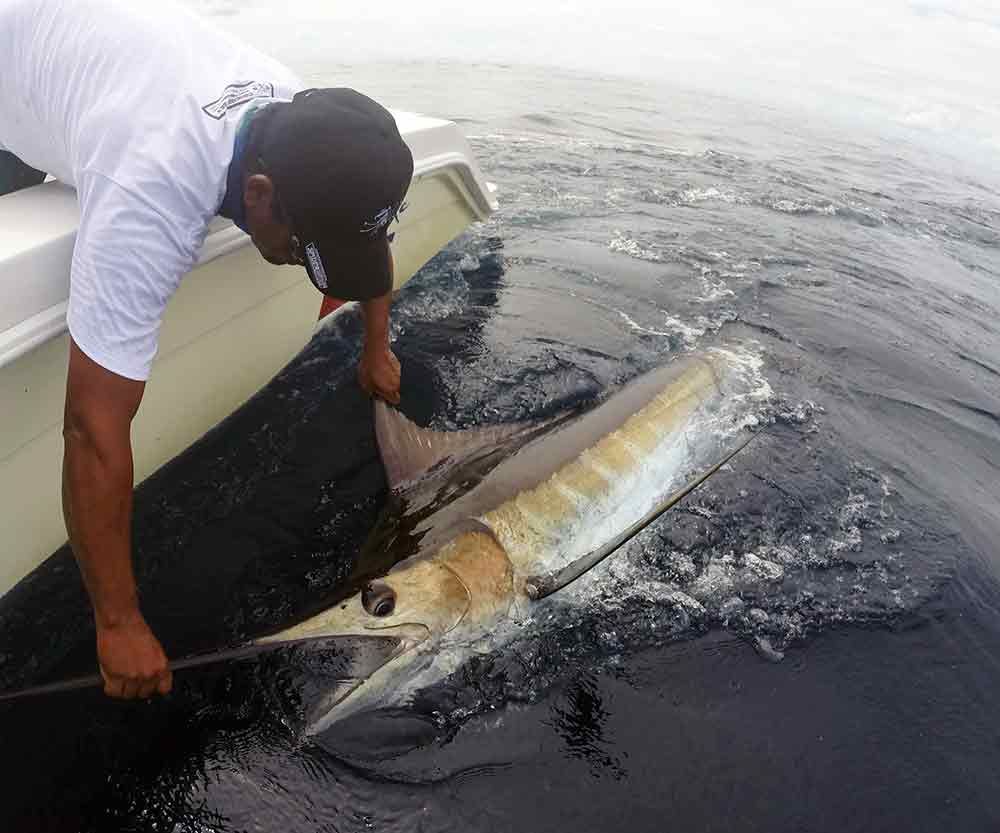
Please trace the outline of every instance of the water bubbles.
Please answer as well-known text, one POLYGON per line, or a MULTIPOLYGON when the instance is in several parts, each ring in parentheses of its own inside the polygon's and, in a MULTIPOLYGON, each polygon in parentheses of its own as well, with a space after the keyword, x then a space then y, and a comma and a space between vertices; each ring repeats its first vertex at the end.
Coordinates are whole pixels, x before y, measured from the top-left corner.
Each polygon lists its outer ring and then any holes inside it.
MULTIPOLYGON (((717 270, 707 267, 702 267, 699 271, 699 278, 702 288, 701 294, 695 297, 694 301, 698 303, 714 303, 726 298, 735 297, 735 293, 729 286, 717 270)), ((743 277, 743 273, 727 273, 727 277, 743 277)))
POLYGON ((811 400, 807 400, 791 403, 784 400, 779 400, 775 407, 774 418, 780 422, 796 425, 806 425, 812 422, 815 414, 823 413, 824 409, 811 400))
POLYGON ((664 596, 666 601, 685 611, 689 614, 700 618, 706 616, 707 611, 704 605, 695 598, 679 590, 672 590, 664 596))
POLYGON ((837 207, 830 202, 818 205, 802 200, 783 198, 773 198, 767 197, 760 200, 763 206, 781 213, 799 215, 820 215, 833 216, 837 214, 837 207))
POLYGON ((741 572, 743 580, 771 582, 781 581, 784 576, 784 568, 779 564, 767 560, 752 553, 746 553, 743 557, 744 565, 741 572))
POLYGON ((705 202, 717 202, 732 205, 741 205, 749 202, 745 196, 727 188, 721 188, 714 186, 707 187, 692 187, 682 190, 678 196, 678 203, 688 205, 695 205, 705 202))
POLYGON ((848 531, 855 530, 861 527, 870 527, 875 522, 871 516, 872 509, 867 496, 862 493, 849 493, 847 499, 838 512, 838 523, 841 529, 848 531))
POLYGON ((639 260, 651 262, 658 262, 662 261, 661 255, 649 248, 645 247, 638 241, 619 232, 617 232, 615 237, 609 242, 607 247, 609 251, 621 253, 639 260))

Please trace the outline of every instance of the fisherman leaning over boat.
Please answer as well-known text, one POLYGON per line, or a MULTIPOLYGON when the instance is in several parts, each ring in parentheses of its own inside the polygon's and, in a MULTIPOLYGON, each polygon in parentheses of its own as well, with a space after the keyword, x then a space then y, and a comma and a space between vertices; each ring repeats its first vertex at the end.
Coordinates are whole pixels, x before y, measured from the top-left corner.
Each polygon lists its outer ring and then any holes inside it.
POLYGON ((69 537, 94 609, 98 659, 109 695, 130 698, 169 692, 172 682, 163 649, 142 616, 131 562, 132 466, 130 428, 152 368, 163 312, 183 276, 195 265, 211 219, 221 213, 249 234, 263 257, 273 264, 302 264, 314 286, 330 297, 361 301, 366 334, 358 376, 366 392, 398 402, 399 365, 388 344, 388 316, 393 269, 388 227, 396 217, 412 176, 413 161, 390 113, 370 99, 348 89, 307 90, 286 67, 224 34, 180 6, 93 0, 0 0, 0 194, 39 183, 47 172, 77 189, 81 217, 73 254, 67 320, 71 339, 64 426, 63 504, 69 537))

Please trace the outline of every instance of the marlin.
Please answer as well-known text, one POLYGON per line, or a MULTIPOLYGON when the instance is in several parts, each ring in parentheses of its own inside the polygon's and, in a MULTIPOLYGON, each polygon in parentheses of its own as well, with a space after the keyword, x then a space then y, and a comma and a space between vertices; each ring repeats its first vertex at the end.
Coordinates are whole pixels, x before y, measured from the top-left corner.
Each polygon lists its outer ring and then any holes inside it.
MULTIPOLYGON (((319 696, 307 706, 305 734, 316 734, 349 715, 378 707, 402 704, 408 695, 445 677, 474 652, 498 647, 554 593, 568 593, 571 585, 731 460, 756 434, 741 437, 740 404, 746 397, 734 354, 719 350, 681 358, 635 379, 583 414, 567 413, 545 420, 452 432, 423 429, 383 402, 375 403, 375 433, 391 493, 386 509, 361 551, 358 568, 336 604, 294 626, 233 648, 171 662, 174 671, 254 655, 280 647, 309 645, 310 666, 320 670, 319 696)), ((2 701, 99 685, 102 678, 92 675, 0 695, 2 701)))
POLYGON ((398 411, 380 402, 376 404, 376 435, 395 509, 370 537, 381 553, 408 543, 412 551, 350 597, 299 624, 258 641, 257 645, 310 641, 324 636, 371 640, 380 654, 375 671, 369 653, 364 674, 340 678, 308 711, 306 733, 315 735, 351 713, 401 702, 409 694, 444 677, 481 644, 502 640, 511 622, 527 619, 544 598, 565 588, 729 460, 748 440, 731 449, 740 432, 724 409, 730 367, 723 351, 682 358, 636 379, 586 413, 552 420, 456 432, 441 432, 418 427, 398 411))

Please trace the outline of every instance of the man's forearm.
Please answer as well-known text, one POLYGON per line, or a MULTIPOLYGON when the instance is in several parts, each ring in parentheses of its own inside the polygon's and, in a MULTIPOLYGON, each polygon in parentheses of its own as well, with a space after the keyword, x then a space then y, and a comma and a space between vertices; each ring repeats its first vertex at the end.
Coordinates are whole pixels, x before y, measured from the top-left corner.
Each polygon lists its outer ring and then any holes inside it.
MULTIPOLYGON (((370 395, 378 397, 394 405, 399 404, 400 398, 400 364, 390 348, 389 339, 389 315, 391 303, 391 289, 385 295, 361 303, 361 307, 364 324, 364 344, 358 368, 358 380, 362 389, 370 395)), ((390 254, 390 276, 394 267, 390 254)))
MULTIPOLYGON (((391 305, 392 287, 385 295, 361 303, 362 314, 365 332, 364 350, 374 353, 389 347, 389 314, 391 305)), ((388 263, 391 280, 394 281, 394 259, 390 250, 388 263)))
POLYGON ((391 292, 377 298, 366 301, 361 304, 364 326, 364 350, 369 351, 376 351, 387 348, 389 344, 389 312, 391 304, 391 292))
POLYGON ((63 472, 63 508, 70 541, 92 603, 97 624, 102 627, 112 627, 132 620, 139 615, 138 597, 131 559, 130 527, 132 507, 133 463, 130 443, 127 435, 99 449, 83 430, 68 426, 66 430, 63 472))

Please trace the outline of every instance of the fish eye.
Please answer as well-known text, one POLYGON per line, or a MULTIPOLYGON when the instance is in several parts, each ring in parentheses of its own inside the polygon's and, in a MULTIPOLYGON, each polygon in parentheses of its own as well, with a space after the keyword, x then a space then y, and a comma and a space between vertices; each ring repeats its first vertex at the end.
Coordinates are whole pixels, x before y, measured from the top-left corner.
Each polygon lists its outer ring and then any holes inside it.
POLYGON ((385 617, 392 614, 395 607, 396 595, 394 590, 386 583, 382 581, 373 581, 366 585, 362 591, 362 604, 364 608, 370 615, 378 617, 385 617))

